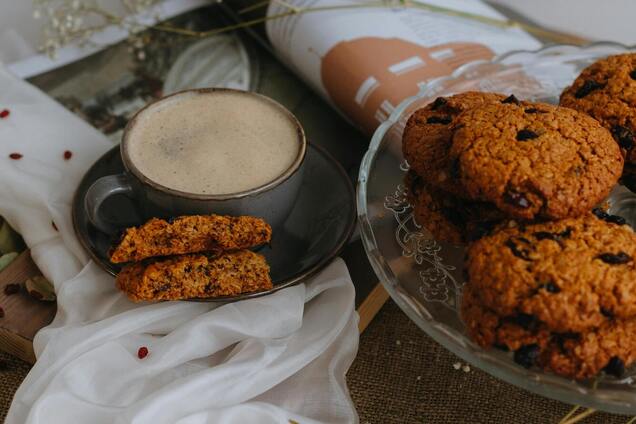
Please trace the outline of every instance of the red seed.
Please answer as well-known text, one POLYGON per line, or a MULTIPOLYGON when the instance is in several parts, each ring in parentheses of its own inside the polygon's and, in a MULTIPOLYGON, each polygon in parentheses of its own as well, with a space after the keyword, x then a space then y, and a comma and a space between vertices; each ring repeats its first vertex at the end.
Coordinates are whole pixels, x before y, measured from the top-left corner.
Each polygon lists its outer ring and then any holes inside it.
POLYGON ((138 357, 139 359, 143 359, 147 356, 149 352, 147 347, 143 346, 139 348, 138 353, 138 357))
POLYGON ((51 221, 52 226, 55 231, 59 231, 57 226, 56 225, 54 221, 51 221))
POLYGON ((17 293, 20 291, 20 285, 15 283, 10 283, 5 286, 4 291, 5 295, 9 296, 17 293))
POLYGON ((3 318, 5 315, 4 309, 1 306, 0 308, 0 318, 3 318))
POLYGON ((72 155, 72 152, 68 150, 67 149, 64 153, 64 156, 63 156, 65 160, 67 160, 71 159, 72 155))
POLYGON ((10 115, 10 111, 7 109, 2 109, 4 110, 0 111, 0 118, 4 119, 10 115))
POLYGON ((18 153, 11 153, 8 157, 14 160, 18 160, 22 158, 23 156, 22 154, 18 153))

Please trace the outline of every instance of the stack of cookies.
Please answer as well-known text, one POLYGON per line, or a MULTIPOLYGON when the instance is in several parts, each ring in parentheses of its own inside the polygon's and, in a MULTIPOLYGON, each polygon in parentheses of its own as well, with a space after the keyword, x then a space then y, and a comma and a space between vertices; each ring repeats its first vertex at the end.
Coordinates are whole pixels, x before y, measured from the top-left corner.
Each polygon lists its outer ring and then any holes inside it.
MULTIPOLYGON (((515 361, 524 367, 539 366, 564 376, 579 379, 591 377, 601 371, 618 376, 636 360, 636 313, 636 235, 621 217, 609 215, 601 204, 622 176, 624 160, 631 160, 628 144, 619 140, 629 131, 606 126, 636 124, 636 120, 618 118, 610 124, 596 120, 582 107, 575 109, 519 100, 513 96, 490 93, 467 92, 435 101, 414 113, 407 122, 403 138, 403 152, 410 166, 405 182, 416 221, 439 240, 457 244, 468 244, 465 266, 466 284, 463 295, 462 314, 469 334, 479 345, 513 351, 515 361)), ((629 87, 636 93, 636 81, 629 87)))
POLYGON ((479 345, 513 351, 515 362, 527 367, 537 365, 561 375, 578 379, 589 378, 602 370, 619 378, 636 357, 636 270, 633 262, 636 257, 636 234, 618 218, 597 209, 585 216, 505 228, 481 239, 469 247, 466 264, 468 280, 463 292, 462 315, 470 335, 479 345))
POLYGON ((264 257, 247 249, 271 242, 272 228, 261 218, 245 216, 194 215, 178 217, 169 221, 153 218, 140 227, 128 228, 117 245, 110 251, 110 260, 114 263, 128 263, 116 277, 116 285, 133 301, 171 300, 230 296, 273 288, 268 265, 264 257))

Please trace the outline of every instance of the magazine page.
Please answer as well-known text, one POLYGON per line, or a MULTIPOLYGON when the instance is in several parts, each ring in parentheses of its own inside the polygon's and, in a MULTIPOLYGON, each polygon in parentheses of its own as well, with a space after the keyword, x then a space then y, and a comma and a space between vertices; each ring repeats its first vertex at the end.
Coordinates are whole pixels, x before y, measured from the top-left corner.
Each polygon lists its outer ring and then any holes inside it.
MULTIPOLYGON (((521 49, 538 49, 541 43, 518 28, 504 28, 472 19, 414 8, 365 7, 343 8, 347 5, 364 5, 364 1, 338 0, 290 0, 286 2, 271 2, 268 12, 268 17, 287 12, 292 8, 334 8, 332 10, 301 13, 267 21, 266 29, 268 37, 281 58, 319 93, 335 106, 358 127, 369 134, 390 115, 394 108, 404 99, 417 93, 420 87, 431 79, 447 75, 463 64, 477 60, 488 60, 504 52, 521 49)), ((503 16, 486 4, 475 0, 428 0, 422 3, 480 15, 489 18, 505 20, 503 16)))

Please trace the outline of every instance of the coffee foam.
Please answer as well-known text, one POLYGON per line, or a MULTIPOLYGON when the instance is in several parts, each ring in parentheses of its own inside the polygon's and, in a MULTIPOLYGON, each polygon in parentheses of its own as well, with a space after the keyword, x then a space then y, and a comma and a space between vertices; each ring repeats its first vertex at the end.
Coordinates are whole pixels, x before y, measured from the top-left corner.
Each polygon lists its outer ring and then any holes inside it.
POLYGON ((208 93, 189 92, 173 96, 147 108, 138 115, 136 121, 128 133, 128 150, 130 159, 140 172, 153 181, 171 189, 198 194, 218 195, 242 192, 262 186, 274 180, 288 170, 297 158, 300 146, 296 125, 284 111, 267 101, 258 97, 241 93, 217 91, 208 93))

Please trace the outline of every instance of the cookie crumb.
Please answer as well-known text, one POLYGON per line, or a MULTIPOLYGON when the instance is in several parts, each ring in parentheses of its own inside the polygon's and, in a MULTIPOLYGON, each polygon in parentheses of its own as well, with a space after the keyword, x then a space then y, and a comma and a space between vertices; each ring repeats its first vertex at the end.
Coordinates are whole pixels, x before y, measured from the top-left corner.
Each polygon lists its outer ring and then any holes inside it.
POLYGON ((467 364, 462 367, 462 370, 466 373, 470 372, 471 370, 470 366, 467 364))
POLYGON ((463 365, 459 362, 457 362, 453 364, 453 366, 455 370, 459 370, 462 366, 463 365))

